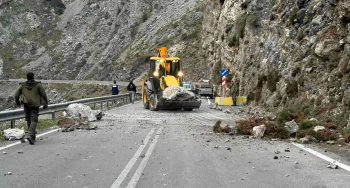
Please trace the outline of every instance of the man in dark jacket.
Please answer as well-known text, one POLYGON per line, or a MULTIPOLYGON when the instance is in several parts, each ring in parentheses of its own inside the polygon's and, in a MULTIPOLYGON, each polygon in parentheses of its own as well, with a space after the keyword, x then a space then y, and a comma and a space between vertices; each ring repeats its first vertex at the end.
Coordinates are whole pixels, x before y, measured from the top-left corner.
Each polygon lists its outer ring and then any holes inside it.
POLYGON ((134 103, 135 95, 136 91, 136 87, 132 80, 131 81, 127 87, 128 92, 129 91, 130 95, 131 99, 130 97, 130 102, 133 103, 134 103))
POLYGON ((27 122, 29 133, 29 137, 28 135, 27 139, 31 145, 33 145, 36 137, 36 129, 38 122, 39 111, 39 107, 43 105, 43 108, 46 109, 47 107, 48 101, 47 96, 44 89, 41 84, 41 83, 34 80, 34 75, 32 72, 28 72, 30 73, 27 73, 27 81, 23 83, 22 82, 16 91, 15 96, 15 98, 16 104, 18 108, 21 108, 21 104, 23 104, 24 108, 25 115, 25 119, 27 122))

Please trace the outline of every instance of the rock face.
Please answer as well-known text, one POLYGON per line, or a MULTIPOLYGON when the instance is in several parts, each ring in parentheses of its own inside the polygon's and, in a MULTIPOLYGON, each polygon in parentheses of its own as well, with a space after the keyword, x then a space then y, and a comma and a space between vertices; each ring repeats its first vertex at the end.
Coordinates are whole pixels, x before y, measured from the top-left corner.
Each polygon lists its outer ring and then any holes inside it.
MULTIPOLYGON (((271 108, 285 106, 300 110, 306 113, 315 110, 322 113, 328 109, 327 115, 336 115, 343 110, 342 106, 348 107, 350 103, 350 15, 350 2, 342 0, 338 1, 318 0, 253 0, 223 1, 223 5, 217 1, 211 0, 211 6, 206 7, 203 25, 203 30, 207 31, 202 42, 202 48, 207 50, 206 60, 212 65, 211 79, 219 87, 220 82, 219 70, 225 68, 229 70, 229 75, 226 80, 230 89, 226 91, 227 95, 236 95, 247 96, 248 102, 271 108)), ((217 87, 217 92, 222 94, 221 88, 217 87)))
POLYGON ((174 1, 150 0, 139 0, 135 1, 123 0, 106 1, 94 0, 67 0, 31 1, 1 0, 0 5, 0 13, 1 17, 0 24, 0 62, 3 62, 3 73, 2 78, 8 78, 23 77, 25 72, 29 70, 33 71, 43 79, 78 79, 117 80, 125 81, 139 76, 147 69, 149 57, 155 55, 157 47, 168 46, 169 55, 178 56, 183 59, 184 72, 194 72, 190 75, 197 79, 207 67, 203 65, 203 49, 199 48, 202 23, 204 15, 203 10, 205 5, 204 0, 180 0, 174 1))

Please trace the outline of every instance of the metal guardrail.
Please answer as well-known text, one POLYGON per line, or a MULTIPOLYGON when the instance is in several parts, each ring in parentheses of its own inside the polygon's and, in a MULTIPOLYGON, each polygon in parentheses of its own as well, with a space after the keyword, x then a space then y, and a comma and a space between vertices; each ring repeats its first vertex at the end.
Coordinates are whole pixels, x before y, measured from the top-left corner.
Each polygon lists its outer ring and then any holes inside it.
MULTIPOLYGON (((96 109, 96 104, 100 102, 101 110, 103 110, 103 103, 107 102, 107 109, 109 109, 109 102, 112 101, 112 105, 116 106, 118 101, 122 100, 124 104, 131 101, 131 94, 123 94, 121 95, 115 95, 92 98, 89 98, 72 101, 67 102, 63 103, 48 105, 48 106, 45 110, 41 107, 39 111, 39 115, 48 114, 52 114, 52 119, 55 119, 55 112, 63 111, 67 111, 66 110, 70 104, 74 104, 78 103, 85 104, 93 104, 93 109, 96 109)), ((11 122, 11 128, 15 128, 15 120, 25 118, 24 110, 22 109, 17 109, 19 110, 1 111, 0 112, 0 122, 12 121, 11 122)), ((141 95, 140 93, 136 93, 135 98, 141 95)))

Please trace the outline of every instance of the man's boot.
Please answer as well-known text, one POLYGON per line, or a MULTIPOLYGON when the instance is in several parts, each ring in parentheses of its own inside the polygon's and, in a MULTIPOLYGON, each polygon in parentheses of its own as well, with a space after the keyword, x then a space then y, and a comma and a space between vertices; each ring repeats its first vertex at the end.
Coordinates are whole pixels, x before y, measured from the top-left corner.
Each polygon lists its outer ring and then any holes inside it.
POLYGON ((25 132, 25 136, 20 140, 22 142, 20 143, 25 143, 26 141, 26 137, 30 136, 29 135, 29 131, 31 123, 30 119, 28 122, 27 120, 27 124, 28 132, 25 132))
POLYGON ((32 145, 34 145, 34 139, 30 136, 27 137, 28 142, 32 145))
POLYGON ((32 121, 31 124, 31 125, 29 129, 29 135, 27 139, 31 145, 35 145, 34 144, 36 137, 36 129, 37 123, 36 121, 32 121))

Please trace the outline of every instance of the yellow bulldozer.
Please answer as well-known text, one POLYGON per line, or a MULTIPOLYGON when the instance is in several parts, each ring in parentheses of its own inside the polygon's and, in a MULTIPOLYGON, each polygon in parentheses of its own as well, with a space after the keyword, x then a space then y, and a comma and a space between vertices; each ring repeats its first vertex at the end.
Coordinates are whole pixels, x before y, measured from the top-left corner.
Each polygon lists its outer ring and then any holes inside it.
POLYGON ((144 108, 154 111, 161 109, 183 109, 186 111, 191 111, 195 108, 200 108, 201 102, 197 97, 197 96, 181 87, 181 85, 183 78, 183 71, 181 68, 181 59, 178 57, 167 57, 167 47, 162 47, 158 49, 158 57, 150 57, 150 67, 147 79, 142 79, 142 95, 144 108))

